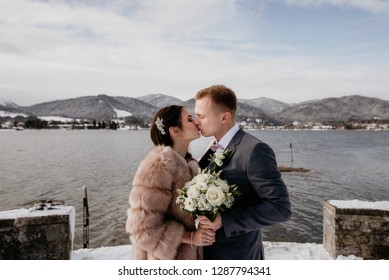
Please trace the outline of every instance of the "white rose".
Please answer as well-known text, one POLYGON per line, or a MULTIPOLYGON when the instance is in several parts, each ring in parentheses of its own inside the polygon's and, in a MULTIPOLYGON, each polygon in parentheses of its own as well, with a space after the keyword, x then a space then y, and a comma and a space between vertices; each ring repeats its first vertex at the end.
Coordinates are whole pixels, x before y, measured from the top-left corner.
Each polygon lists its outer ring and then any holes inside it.
POLYGON ((197 183, 202 183, 206 181, 207 179, 207 174, 199 173, 201 174, 196 175, 194 178, 194 182, 197 183))
POLYGON ((201 182, 197 183, 197 188, 199 192, 204 192, 208 189, 208 185, 204 182, 201 182))
POLYGON ((220 206, 222 203, 224 199, 224 195, 223 191, 215 186, 210 186, 208 189, 206 194, 206 198, 211 205, 214 206, 220 206))
POLYGON ((181 189, 186 190, 194 183, 192 181, 187 181, 189 182, 186 182, 183 188, 181 189))
POLYGON ((218 180, 218 184, 220 188, 221 188, 223 192, 228 192, 229 190, 229 185, 225 182, 227 181, 222 180, 218 180))
POLYGON ((199 196, 199 192, 198 187, 197 185, 192 185, 188 188, 187 192, 187 196, 193 198, 197 198, 199 196))
POLYGON ((185 200, 184 205, 184 209, 191 212, 195 210, 197 206, 196 200, 192 198, 188 197, 185 200))

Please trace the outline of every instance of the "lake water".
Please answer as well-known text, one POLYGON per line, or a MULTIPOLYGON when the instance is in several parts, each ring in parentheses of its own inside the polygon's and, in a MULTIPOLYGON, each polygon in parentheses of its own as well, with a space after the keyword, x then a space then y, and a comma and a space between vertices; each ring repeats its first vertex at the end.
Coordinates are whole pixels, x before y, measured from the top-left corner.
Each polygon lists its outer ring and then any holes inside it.
MULTIPOLYGON (((148 131, 21 131, 0 130, 0 211, 31 207, 35 201, 42 199, 60 199, 76 208, 76 232, 74 249, 82 248, 82 207, 83 197, 82 186, 86 185, 88 189, 90 220, 90 248, 129 244, 128 236, 125 231, 126 213, 128 206, 128 198, 134 174, 140 162, 152 147, 148 131)), ((371 201, 389 200, 389 131, 247 131, 270 145, 275 151, 279 165, 289 166, 291 162, 291 154, 290 143, 292 143, 293 166, 307 168, 313 171, 306 173, 283 173, 283 177, 288 187, 292 204, 293 216, 289 222, 266 229, 264 239, 274 241, 305 242, 322 243, 322 202, 329 199, 348 200, 355 199, 371 201)), ((202 138, 192 143, 190 150, 197 157, 201 155, 210 139, 202 138)))

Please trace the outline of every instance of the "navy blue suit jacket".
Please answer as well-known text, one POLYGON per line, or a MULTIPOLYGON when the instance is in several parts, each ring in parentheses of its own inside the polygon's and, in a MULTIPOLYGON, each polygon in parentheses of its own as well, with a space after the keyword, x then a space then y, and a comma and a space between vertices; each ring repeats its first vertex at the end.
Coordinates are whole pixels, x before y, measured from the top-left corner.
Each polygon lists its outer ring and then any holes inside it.
MULTIPOLYGON (((236 200, 232 208, 221 214, 223 226, 216 233, 216 242, 211 246, 204 247, 204 259, 227 259, 231 260, 264 259, 261 228, 288 221, 291 216, 291 206, 287 188, 281 177, 273 150, 265 143, 240 129, 235 135, 227 147, 230 152, 223 161, 221 177, 229 183, 237 185, 241 195, 236 200)), ((204 168, 208 165, 209 151, 199 161, 200 167, 204 168)))

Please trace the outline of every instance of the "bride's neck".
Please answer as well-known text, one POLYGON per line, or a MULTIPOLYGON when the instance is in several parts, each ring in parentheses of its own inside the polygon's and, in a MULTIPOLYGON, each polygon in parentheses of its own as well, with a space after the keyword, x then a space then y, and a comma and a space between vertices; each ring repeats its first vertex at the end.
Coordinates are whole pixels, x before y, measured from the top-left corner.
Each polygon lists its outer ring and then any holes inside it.
POLYGON ((181 156, 185 158, 185 157, 188 152, 189 143, 186 143, 178 141, 177 142, 173 144, 172 148, 178 152, 181 156))

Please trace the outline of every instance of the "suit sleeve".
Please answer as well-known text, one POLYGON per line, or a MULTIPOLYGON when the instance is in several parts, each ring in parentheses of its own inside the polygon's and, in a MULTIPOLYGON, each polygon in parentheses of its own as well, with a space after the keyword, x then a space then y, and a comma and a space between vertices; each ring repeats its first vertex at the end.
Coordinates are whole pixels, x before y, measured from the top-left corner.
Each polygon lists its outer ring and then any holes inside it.
POLYGON ((230 211, 222 215, 223 227, 227 237, 238 234, 242 234, 248 232, 261 228, 284 222, 290 219, 291 215, 291 207, 287 188, 281 177, 281 175, 278 169, 274 152, 266 143, 257 143, 249 153, 249 158, 247 164, 247 179, 253 190, 257 196, 254 203, 234 208, 230 211))
POLYGON ((172 191, 172 175, 159 163, 153 163, 152 168, 140 168, 134 178, 133 185, 129 200, 130 204, 126 226, 126 230, 130 233, 130 238, 132 242, 142 249, 151 253, 159 259, 173 259, 181 242, 185 229, 183 225, 170 217, 165 216, 170 204, 173 196, 172 191))

